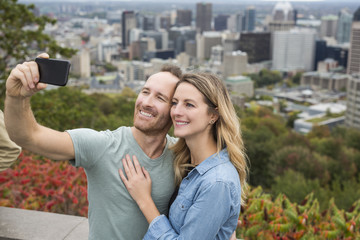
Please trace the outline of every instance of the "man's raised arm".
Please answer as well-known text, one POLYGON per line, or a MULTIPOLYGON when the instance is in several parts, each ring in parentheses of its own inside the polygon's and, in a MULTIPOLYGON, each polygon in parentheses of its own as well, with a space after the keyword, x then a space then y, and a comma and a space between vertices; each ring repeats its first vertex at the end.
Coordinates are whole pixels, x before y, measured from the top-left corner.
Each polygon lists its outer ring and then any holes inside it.
MULTIPOLYGON (((6 82, 5 118, 5 124, 9 135, 12 140, 20 146, 31 151, 55 160, 69 160, 75 157, 73 144, 69 134, 65 132, 59 132, 43 126, 37 123, 32 112, 30 104, 30 99, 32 95, 46 87, 47 84, 39 83, 39 73, 37 63, 32 61, 17 65, 12 71, 6 82)), ((46 58, 50 57, 46 54, 42 54, 38 57, 46 58)))

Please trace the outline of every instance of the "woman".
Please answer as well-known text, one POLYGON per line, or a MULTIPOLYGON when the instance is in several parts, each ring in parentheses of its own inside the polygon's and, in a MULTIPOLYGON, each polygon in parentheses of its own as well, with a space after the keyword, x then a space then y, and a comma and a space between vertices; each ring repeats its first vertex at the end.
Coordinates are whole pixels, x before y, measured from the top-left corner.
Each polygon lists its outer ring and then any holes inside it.
POLYGON ((236 227, 241 205, 245 200, 246 179, 248 169, 241 136, 239 122, 227 91, 222 81, 212 74, 203 73, 185 74, 177 84, 172 102, 171 115, 174 127, 174 134, 180 139, 172 148, 175 154, 175 161, 174 165, 176 183, 180 186, 176 198, 170 207, 169 218, 160 214, 151 198, 151 180, 147 171, 139 165, 135 155, 133 164, 129 155, 123 160, 125 173, 120 169, 119 174, 129 192, 140 208, 150 225, 144 239, 229 239, 236 227))

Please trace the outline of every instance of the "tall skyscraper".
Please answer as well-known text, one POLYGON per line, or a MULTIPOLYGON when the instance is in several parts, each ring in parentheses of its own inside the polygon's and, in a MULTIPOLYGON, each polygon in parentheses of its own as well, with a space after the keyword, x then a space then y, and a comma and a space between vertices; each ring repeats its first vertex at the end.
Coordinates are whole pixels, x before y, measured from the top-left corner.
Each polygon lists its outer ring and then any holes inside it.
POLYGON ((242 30, 243 25, 242 23, 244 19, 242 18, 244 18, 242 13, 237 13, 229 16, 227 23, 227 29, 231 31, 232 32, 241 32, 242 30))
POLYGON ((353 16, 345 9, 343 9, 339 12, 338 17, 338 21, 337 25, 336 38, 337 42, 341 44, 350 42, 350 36, 352 21, 353 16))
POLYGON ((148 31, 155 30, 155 20, 156 20, 155 16, 150 15, 147 15, 143 16, 143 29, 144 31, 148 31))
POLYGON ((273 62, 273 69, 284 71, 291 71, 302 70, 309 71, 313 70, 315 45, 315 40, 316 34, 315 30, 309 29, 293 29, 289 31, 276 31, 274 35, 273 62))
POLYGON ((315 54, 314 69, 317 70, 318 62, 325 60, 327 57, 327 44, 325 40, 316 40, 315 47, 315 54))
POLYGON ((295 14, 291 4, 288 2, 278 2, 275 6, 272 13, 272 21, 270 21, 269 26, 269 30, 270 32, 279 31, 287 31, 295 26, 294 15, 295 14))
POLYGON ((130 43, 129 38, 129 33, 132 28, 136 28, 136 20, 134 11, 124 11, 122 14, 122 46, 125 50, 130 43))
POLYGON ((359 105, 360 99, 360 77, 358 76, 351 76, 348 82, 347 89, 347 106, 345 120, 345 124, 350 127, 356 128, 360 130, 360 103, 359 105))
POLYGON ((185 51, 185 46, 187 41, 195 40, 196 38, 196 31, 195 29, 188 26, 186 27, 172 27, 169 31, 168 33, 169 47, 170 48, 174 49, 176 54, 178 54, 185 51))
POLYGON ((347 91, 347 104, 346 117, 345 122, 347 126, 356 128, 360 130, 360 103, 359 105, 360 99, 360 6, 355 13, 354 13, 351 32, 350 43, 350 47, 348 65, 347 73, 353 75, 348 82, 347 91))
POLYGON ((321 18, 320 33, 321 37, 333 37, 335 38, 337 26, 338 18, 336 15, 326 15, 328 16, 324 16, 321 18))
POLYGON ((255 30, 255 26, 256 22, 255 23, 256 15, 255 7, 251 6, 245 10, 245 14, 243 22, 243 31, 251 32, 255 30))
POLYGON ((354 14, 352 25, 350 41, 350 46, 348 65, 347 73, 350 74, 359 74, 360 76, 360 6, 354 14))
POLYGON ((171 26, 171 20, 170 16, 166 15, 165 16, 161 16, 160 19, 160 28, 162 29, 169 30, 171 26))
POLYGON ((197 34, 196 39, 196 44, 197 56, 195 57, 201 61, 209 59, 211 55, 211 48, 214 46, 223 44, 222 43, 222 36, 220 32, 205 32, 202 34, 197 34))
POLYGON ((179 26, 191 26, 192 16, 192 11, 190 10, 185 10, 179 9, 177 10, 176 25, 179 26))
POLYGON ((221 15, 216 16, 214 19, 214 27, 215 31, 222 31, 227 29, 227 23, 229 16, 230 15, 219 14, 221 15))
POLYGON ((269 32, 257 32, 255 33, 241 33, 240 36, 240 40, 239 49, 242 51, 247 53, 249 63, 254 63, 263 61, 268 60, 270 60, 270 44, 271 36, 269 32))
POLYGON ((212 13, 212 4, 210 3, 197 3, 196 8, 196 26, 197 30, 201 33, 205 31, 211 31, 212 13))

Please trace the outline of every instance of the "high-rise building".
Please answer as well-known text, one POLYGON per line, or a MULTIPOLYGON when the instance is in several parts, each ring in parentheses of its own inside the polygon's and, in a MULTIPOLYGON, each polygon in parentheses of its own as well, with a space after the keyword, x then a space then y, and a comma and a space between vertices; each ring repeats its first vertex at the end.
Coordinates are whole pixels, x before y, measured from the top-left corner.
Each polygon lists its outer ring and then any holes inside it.
POLYGON ((348 74, 360 74, 360 6, 355 13, 354 13, 351 32, 350 42, 350 46, 348 62, 348 68, 347 70, 348 74))
POLYGON ((337 26, 338 18, 336 15, 326 15, 328 16, 323 16, 321 19, 320 31, 320 35, 322 38, 327 37, 331 37, 335 38, 337 26))
POLYGON ((342 46, 338 45, 340 46, 328 46, 326 50, 327 54, 327 58, 329 58, 333 59, 337 61, 339 66, 342 66, 345 70, 346 72, 348 59, 348 54, 349 50, 347 46, 342 46))
MULTIPOLYGON (((142 40, 132 42, 129 47, 129 59, 134 60, 142 60, 144 55, 148 49, 148 43, 149 43, 148 39, 140 39, 142 40)), ((154 44, 155 46, 155 43, 154 44)))
POLYGON ((196 39, 196 30, 191 27, 188 26, 184 27, 172 27, 169 31, 168 39, 169 41, 169 48, 174 49, 176 54, 178 54, 185 51, 185 45, 187 41, 194 40, 196 39))
POLYGON ((143 16, 143 29, 144 31, 148 31, 155 30, 155 18, 156 20, 155 16, 150 15, 147 15, 143 16))
POLYGON ((111 62, 112 56, 118 54, 119 52, 119 46, 120 44, 116 42, 107 40, 103 40, 102 42, 98 43, 97 48, 97 60, 101 62, 111 62))
POLYGON ((129 30, 129 46, 132 42, 140 40, 141 36, 141 33, 144 31, 141 29, 136 28, 129 30))
POLYGON ((72 65, 71 69, 72 73, 73 73, 80 76, 82 78, 89 78, 91 74, 90 65, 90 53, 89 49, 86 48, 82 48, 81 50, 77 52, 77 54, 72 57, 71 61, 72 65))
POLYGON ((196 58, 197 52, 197 48, 196 50, 197 45, 195 40, 189 40, 185 42, 185 53, 190 56, 194 58, 196 58))
POLYGON ((270 60, 270 46, 271 34, 268 32, 258 32, 254 33, 241 33, 240 38, 239 49, 242 51, 247 53, 249 63, 254 63, 263 61, 268 60, 270 60))
POLYGON ((176 25, 179 26, 191 26, 192 16, 192 11, 190 10, 186 10, 178 9, 176 13, 176 25))
POLYGON ((224 49, 224 52, 231 52, 239 50, 239 42, 240 40, 238 36, 232 38, 228 38, 224 39, 223 45, 224 49))
POLYGON ((211 63, 220 65, 222 62, 223 61, 224 49, 221 45, 215 45, 217 46, 213 46, 211 50, 211 54, 210 61, 211 63))
POLYGON ((315 54, 314 69, 317 69, 318 63, 326 59, 332 59, 336 61, 337 61, 338 65, 343 67, 345 69, 347 68, 348 62, 348 50, 347 46, 340 45, 336 46, 327 46, 327 44, 325 40, 316 40, 315 54))
POLYGON ((337 29, 336 34, 336 38, 337 42, 341 44, 350 42, 350 36, 352 20, 353 16, 345 9, 343 9, 339 12, 338 16, 337 29))
POLYGON ((360 130, 360 6, 355 13, 354 13, 351 32, 349 56, 347 72, 352 75, 352 76, 348 82, 347 93, 347 106, 346 117, 345 122, 347 126, 356 128, 360 130))
POLYGON ((319 62, 325 60, 327 57, 327 44, 325 40, 316 40, 315 47, 315 54, 314 69, 317 69, 318 63, 319 62))
POLYGON ((243 31, 251 32, 255 30, 256 21, 256 12, 255 7, 251 6, 245 10, 245 15, 242 23, 243 25, 243 31))
POLYGON ((229 16, 230 15, 219 14, 221 15, 216 16, 214 19, 214 27, 215 31, 222 31, 227 29, 227 23, 229 16))
POLYGON ((291 4, 288 2, 278 2, 275 6, 272 12, 272 19, 269 24, 269 30, 270 32, 281 31, 287 31, 294 27, 295 26, 294 15, 294 11, 291 4))
POLYGON ((347 106, 345 120, 345 124, 350 127, 356 128, 360 130, 360 77, 358 76, 351 76, 348 82, 347 91, 347 106))
POLYGON ((222 44, 222 37, 220 32, 205 32, 202 34, 197 34, 196 39, 196 41, 197 59, 201 61, 204 60, 210 59, 211 51, 211 47, 222 44))
POLYGON ((212 13, 212 4, 210 3, 197 3, 196 6, 196 26, 197 30, 201 33, 205 31, 211 31, 212 13))
POLYGON ((229 32, 240 32, 242 31, 243 23, 242 25, 243 19, 243 15, 242 13, 238 13, 236 14, 230 15, 227 22, 227 29, 231 31, 229 32))
POLYGON ((242 74, 246 72, 247 70, 248 58, 246 53, 244 52, 239 51, 236 51, 232 52, 224 53, 223 60, 223 78, 227 78, 231 76, 237 76, 242 74))
POLYGON ((171 20, 170 16, 166 15, 168 16, 161 16, 160 19, 160 28, 162 29, 169 30, 171 26, 171 20))
POLYGON ((165 43, 164 40, 167 40, 167 33, 166 31, 143 31, 140 35, 141 39, 143 37, 150 38, 154 39, 154 40, 156 44, 156 49, 166 49, 168 48, 167 43, 167 41, 165 43))
POLYGON ((273 19, 275 21, 293 21, 294 19, 294 12, 292 6, 289 2, 285 2, 278 2, 275 6, 272 13, 273 19))
POLYGON ((130 43, 129 38, 129 33, 131 29, 136 28, 136 20, 134 11, 124 11, 122 14, 122 46, 125 50, 130 43))
POLYGON ((273 64, 273 69, 284 71, 291 71, 302 70, 309 71, 313 70, 314 64, 314 60, 315 40, 316 34, 315 30, 311 29, 293 29, 289 31, 278 31, 274 33, 274 37, 273 58, 272 56, 273 64))

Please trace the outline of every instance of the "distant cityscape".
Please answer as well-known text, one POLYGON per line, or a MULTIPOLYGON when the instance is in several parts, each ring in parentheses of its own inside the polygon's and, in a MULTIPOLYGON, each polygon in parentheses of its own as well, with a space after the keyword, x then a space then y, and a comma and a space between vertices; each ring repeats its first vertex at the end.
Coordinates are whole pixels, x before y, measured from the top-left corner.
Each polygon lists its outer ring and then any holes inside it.
POLYGON ((87 92, 120 92, 126 86, 138 91, 149 76, 160 69, 163 64, 172 63, 180 66, 186 71, 205 71, 217 74, 224 80, 235 104, 241 108, 249 107, 251 101, 261 105, 270 106, 278 113, 286 117, 291 113, 297 112, 297 118, 294 122, 294 130, 304 134, 308 133, 314 125, 327 125, 330 129, 338 124, 360 129, 360 4, 355 2, 271 2, 237 3, 231 2, 227 4, 204 2, 191 3, 139 2, 43 2, 35 2, 37 15, 47 15, 58 20, 56 25, 46 27, 45 32, 53 37, 60 45, 77 49, 77 54, 71 59, 72 63, 70 85, 87 85, 87 92), (279 72, 283 79, 291 78, 297 74, 302 74, 299 83, 292 86, 280 84, 265 88, 257 88, 251 75, 260 73, 264 69, 279 72), (262 96, 268 96, 270 100, 263 100, 262 96))

